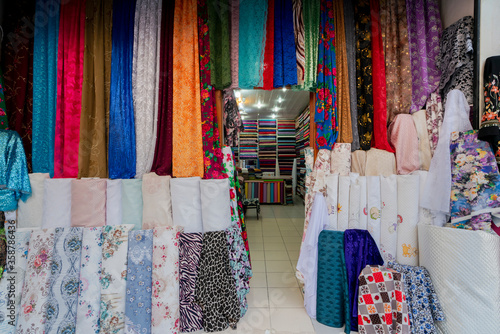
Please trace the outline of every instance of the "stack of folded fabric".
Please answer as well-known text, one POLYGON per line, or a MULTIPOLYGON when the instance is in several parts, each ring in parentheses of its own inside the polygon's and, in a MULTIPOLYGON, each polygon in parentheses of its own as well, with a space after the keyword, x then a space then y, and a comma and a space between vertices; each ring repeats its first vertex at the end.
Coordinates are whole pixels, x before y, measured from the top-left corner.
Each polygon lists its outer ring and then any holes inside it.
POLYGON ((260 167, 263 172, 275 172, 276 168, 276 157, 277 143, 276 139, 277 131, 277 124, 276 120, 259 120, 259 131, 258 129, 259 137, 259 157, 260 167))

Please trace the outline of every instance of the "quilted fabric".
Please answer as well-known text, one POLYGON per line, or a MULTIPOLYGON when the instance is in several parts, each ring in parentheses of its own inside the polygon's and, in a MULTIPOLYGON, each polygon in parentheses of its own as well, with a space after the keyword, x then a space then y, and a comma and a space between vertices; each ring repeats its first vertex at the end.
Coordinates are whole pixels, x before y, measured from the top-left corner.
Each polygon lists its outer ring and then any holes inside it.
POLYGON ((316 320, 321 323, 331 327, 340 328, 346 325, 346 334, 350 333, 349 298, 348 294, 347 279, 345 268, 344 247, 344 232, 338 231, 325 230, 320 233, 318 240, 318 263, 316 320))

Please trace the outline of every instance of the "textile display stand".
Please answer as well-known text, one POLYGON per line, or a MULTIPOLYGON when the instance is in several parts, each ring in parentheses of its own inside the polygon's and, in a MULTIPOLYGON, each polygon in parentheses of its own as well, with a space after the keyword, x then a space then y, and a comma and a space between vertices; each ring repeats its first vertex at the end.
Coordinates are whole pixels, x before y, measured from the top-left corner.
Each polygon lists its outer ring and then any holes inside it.
POLYGON ((261 204, 285 204, 285 178, 281 178, 279 179, 245 180, 245 198, 258 198, 261 204))

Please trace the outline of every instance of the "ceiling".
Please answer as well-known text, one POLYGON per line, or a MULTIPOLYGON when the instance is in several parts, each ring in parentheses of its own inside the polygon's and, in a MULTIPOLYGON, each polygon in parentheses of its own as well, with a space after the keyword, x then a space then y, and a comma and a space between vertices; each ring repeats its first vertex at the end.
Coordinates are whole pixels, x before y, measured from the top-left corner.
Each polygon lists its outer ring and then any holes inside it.
POLYGON ((305 91, 297 91, 278 89, 270 91, 255 89, 250 90, 236 90, 235 93, 239 102, 239 108, 242 118, 251 120, 276 118, 277 119, 293 119, 299 115, 307 106, 309 103, 309 92, 305 91), (276 106, 277 110, 273 111, 276 106), (238 94, 240 94, 240 98, 238 98, 238 94), (258 106, 260 101, 260 109, 258 106))

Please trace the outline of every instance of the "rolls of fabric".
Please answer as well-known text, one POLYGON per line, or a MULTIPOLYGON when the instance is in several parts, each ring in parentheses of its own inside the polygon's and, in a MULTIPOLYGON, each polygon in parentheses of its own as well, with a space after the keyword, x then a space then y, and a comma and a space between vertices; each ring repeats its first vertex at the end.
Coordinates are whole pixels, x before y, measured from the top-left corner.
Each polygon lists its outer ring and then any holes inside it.
POLYGON ((48 173, 35 173, 29 174, 29 178, 31 187, 32 195, 26 202, 20 201, 18 203, 18 213, 17 228, 26 228, 30 227, 35 228, 40 228, 42 225, 43 209, 44 187, 45 180, 50 177, 48 173))
POLYGON ((381 175, 385 176, 389 176, 393 174, 397 174, 396 169, 396 160, 394 154, 383 150, 373 148, 366 152, 366 161, 365 176, 379 176, 381 175))
POLYGON ((497 236, 481 232, 446 228, 428 225, 419 225, 420 264, 428 269, 430 275, 446 318, 443 322, 437 323, 438 331, 445 333, 452 333, 471 332, 484 333, 495 332, 500 325, 500 319, 498 315, 500 311, 500 302, 498 298, 500 294, 500 286, 497 279, 500 274, 500 244, 497 236), (477 310, 473 314, 468 311, 472 309, 477 310))
POLYGON ((219 180, 201 180, 200 184, 201 198, 201 206, 203 226, 203 232, 225 230, 231 226, 231 216, 229 180, 227 179, 221 179, 219 180))
POLYGON ((326 201, 329 221, 329 225, 326 229, 333 230, 338 230, 338 212, 337 208, 338 198, 338 190, 339 174, 331 174, 326 177, 327 193, 326 201))
POLYGON ((350 175, 351 167, 351 143, 335 143, 333 148, 331 152, 331 156, 330 163, 331 173, 337 173, 342 176, 350 175))
POLYGON ((142 186, 142 180, 138 179, 131 179, 127 180, 122 180, 122 224, 129 224, 133 225, 135 230, 140 230, 142 226, 143 209, 142 186))
POLYGON ((419 140, 414 121, 412 116, 408 114, 398 114, 394 119, 389 128, 389 136, 391 145, 395 148, 395 152, 397 169, 397 173, 403 175, 408 174, 420 168, 419 153, 419 140))
POLYGON ((397 253, 397 262, 403 264, 418 266, 418 254, 419 250, 418 245, 418 235, 417 226, 419 219, 419 201, 415 194, 420 188, 419 179, 419 175, 397 175, 397 192, 398 196, 397 207, 398 214, 397 241, 398 246, 397 253))
POLYGON ((71 187, 72 179, 44 179, 43 211, 42 226, 43 228, 58 227, 69 227, 71 224, 71 187))
POLYGON ((398 196, 397 175, 392 175, 388 177, 380 176, 380 183, 381 197, 382 205, 380 226, 381 224, 380 245, 380 252, 386 263, 390 261, 395 261, 397 256, 398 242, 397 244, 398 212, 398 196))
POLYGON ((122 224, 122 179, 113 180, 107 179, 106 200, 106 225, 118 225, 122 224))
POLYGON ((76 227, 93 227, 106 225, 106 198, 107 180, 103 179, 80 179, 80 180, 71 180, 71 226, 76 227))
POLYGON ((431 150, 429 140, 429 136, 427 131, 426 116, 426 110, 421 110, 412 114, 413 119, 417 133, 418 141, 418 146, 420 166, 419 170, 428 170, 430 165, 431 157, 431 150))
POLYGON ((173 226, 172 207, 170 186, 171 176, 159 176, 154 172, 143 175, 142 182, 142 194, 143 206, 142 229, 150 229, 161 226, 173 226))
POLYGON ((178 225, 184 227, 184 233, 192 233, 203 232, 203 226, 201 200, 200 183, 200 177, 194 177, 192 178, 176 178, 171 180, 171 187, 172 209, 174 225, 178 225))
POLYGON ((338 191, 338 203, 337 207, 338 213, 338 231, 344 231, 348 229, 349 223, 349 202, 350 196, 349 196, 351 180, 349 176, 339 176, 338 191))
POLYGON ((367 200, 367 177, 365 176, 359 176, 357 180, 360 186, 360 212, 359 229, 367 230, 368 226, 368 221, 367 200))
POLYGON ((350 176, 351 178, 350 182, 349 203, 349 210, 348 229, 360 229, 360 219, 361 209, 360 205, 361 201, 361 186, 358 180, 359 175, 352 172, 350 176))
POLYGON ((351 172, 356 173, 357 173, 361 176, 365 175, 367 151, 361 150, 357 150, 351 153, 351 172))
POLYGON ((381 199, 380 182, 380 177, 376 176, 367 176, 367 210, 368 216, 367 229, 370 233, 376 244, 379 249, 380 247, 381 225, 381 207, 382 203, 381 199))

